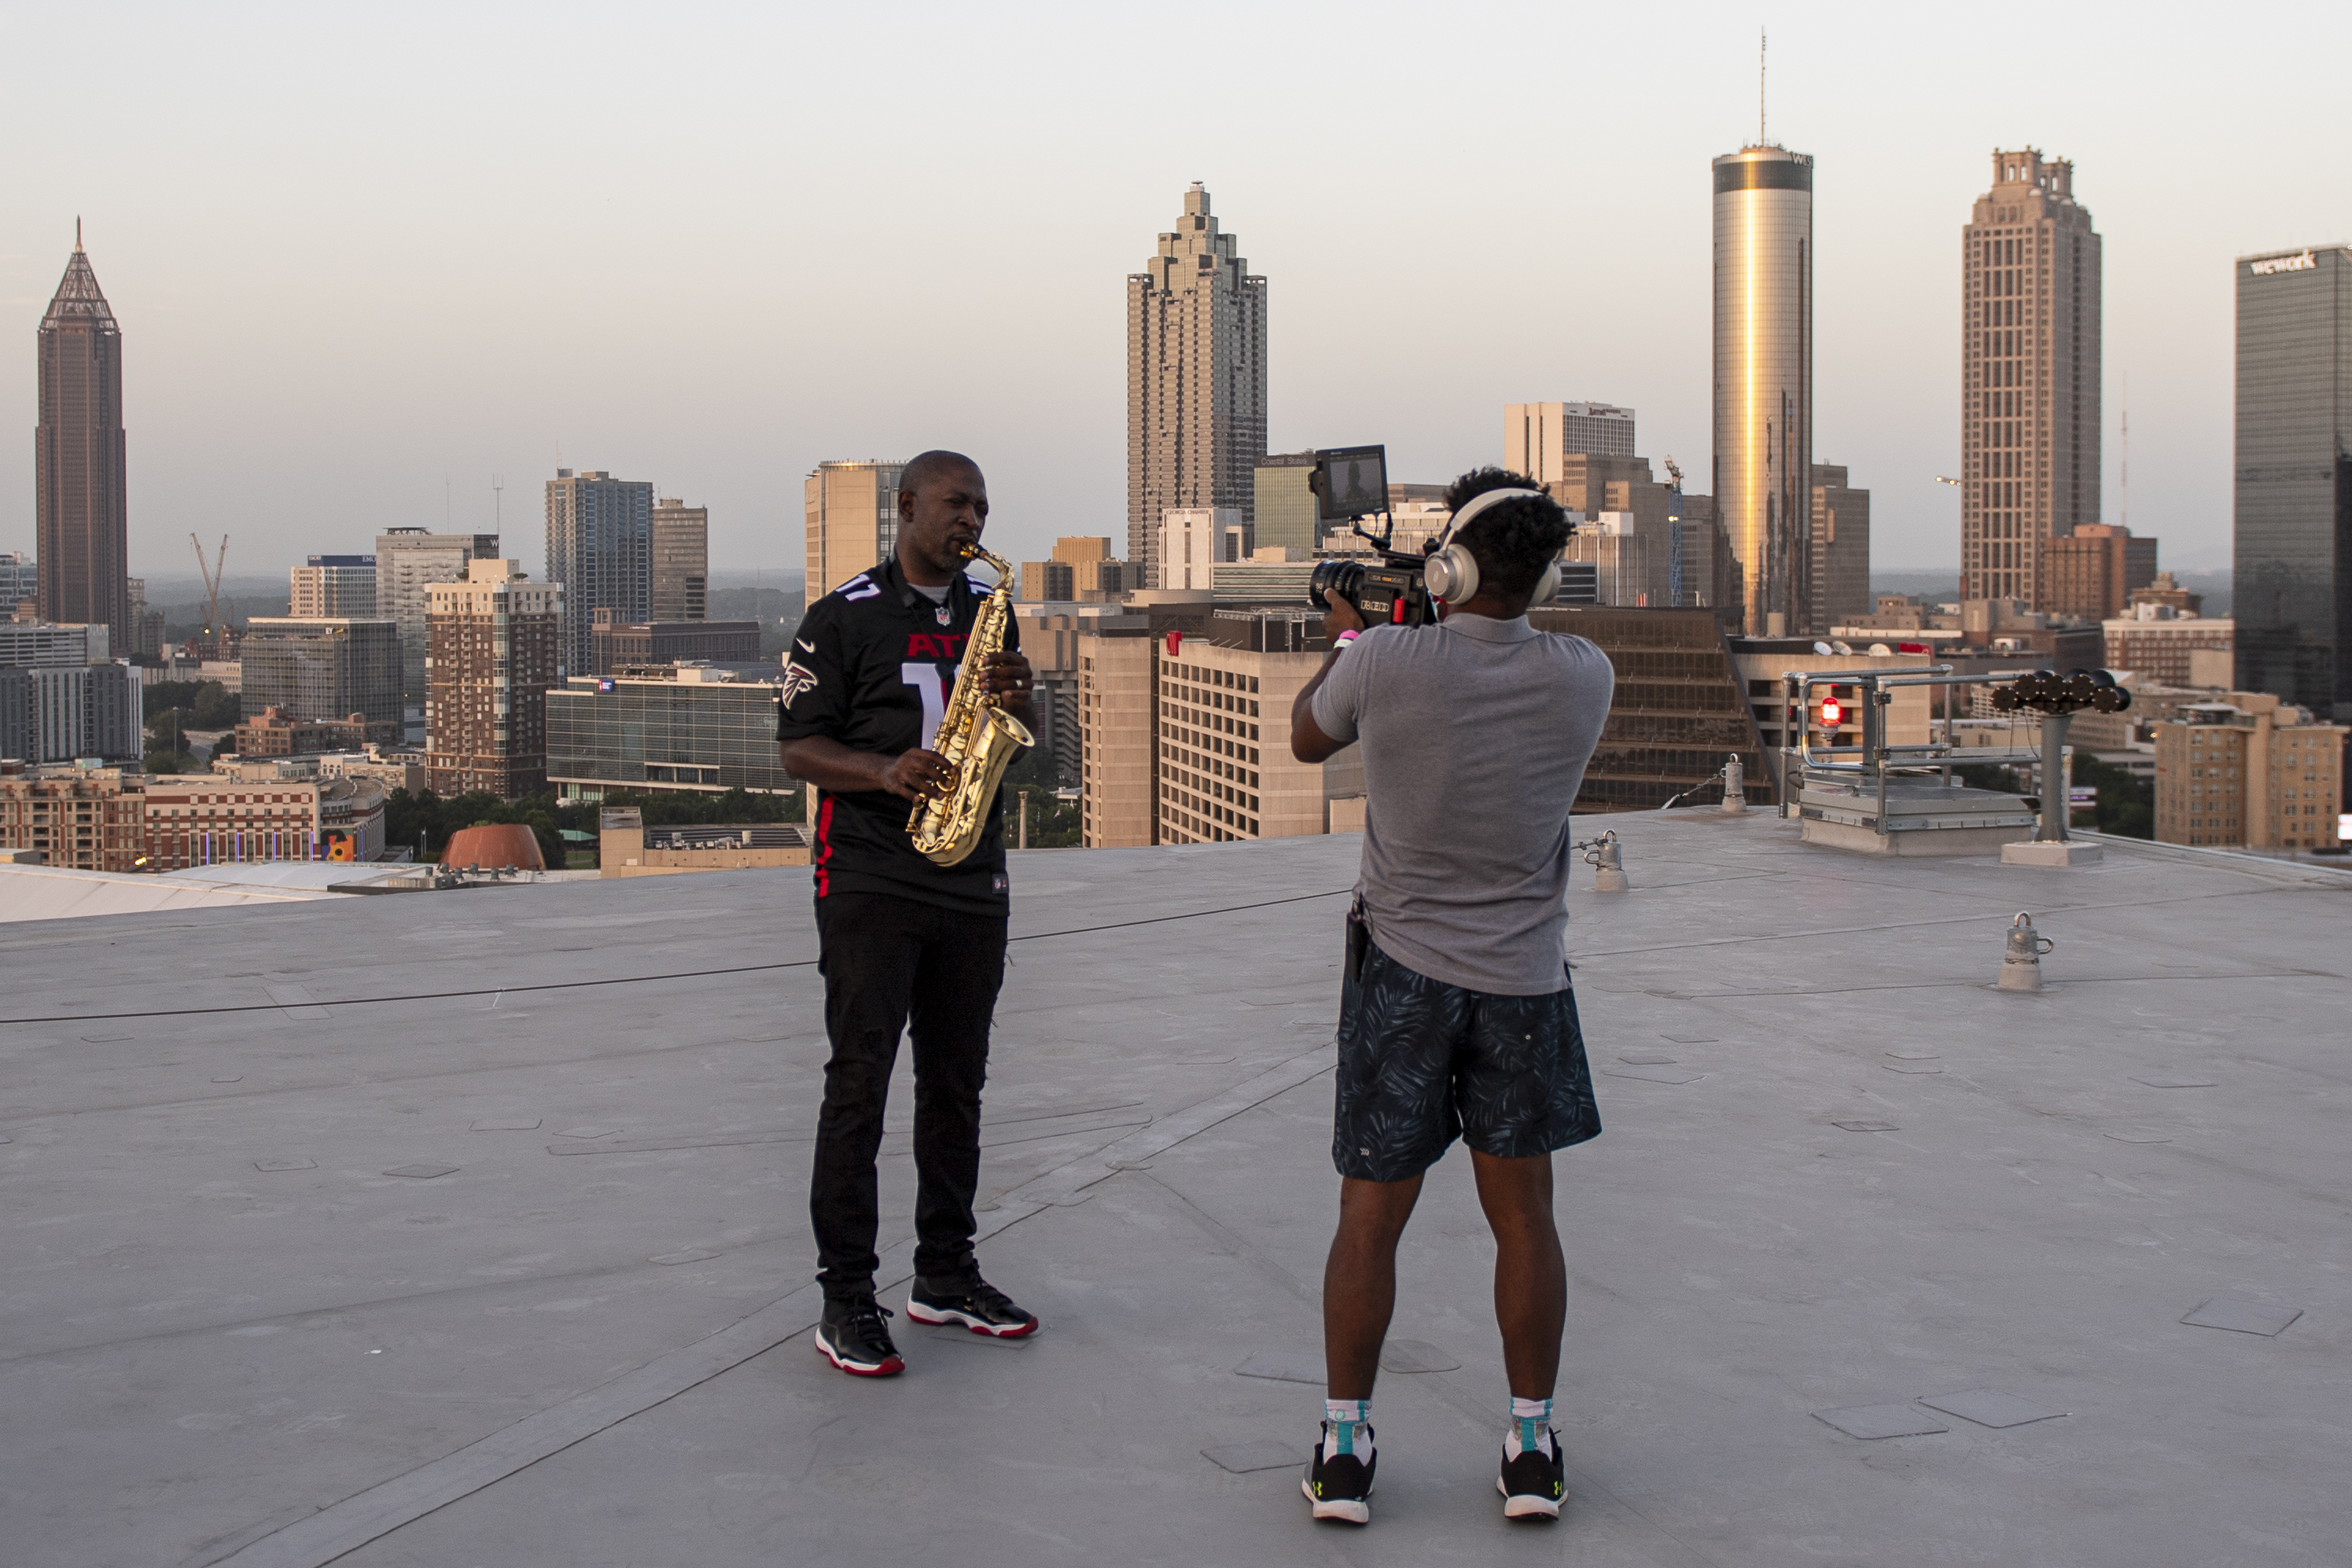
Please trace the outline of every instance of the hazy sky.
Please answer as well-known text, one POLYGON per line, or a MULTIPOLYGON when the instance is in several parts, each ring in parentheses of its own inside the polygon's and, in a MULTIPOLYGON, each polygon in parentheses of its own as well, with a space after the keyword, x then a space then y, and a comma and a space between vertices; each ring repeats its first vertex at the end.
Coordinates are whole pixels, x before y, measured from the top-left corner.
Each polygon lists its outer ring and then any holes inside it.
POLYGON ((961 447, 989 471, 1001 553, 1032 557, 1059 532, 1124 534, 1123 276, 1139 268, 1196 178, 1269 289, 1272 447, 1386 441, 1393 478, 1433 480, 1499 456, 1505 402, 1589 397, 1634 405, 1644 455, 1673 454, 1708 489, 1710 158, 1756 136, 1758 25, 1770 27, 1771 138, 1817 156, 1818 451, 1873 490, 1876 566, 1956 568, 1958 426, 1958 235, 1999 144, 2068 157, 2105 243, 2106 516, 2119 519, 2117 416, 2129 377, 2133 523, 2183 567, 2228 562, 2232 256, 2352 237, 2342 75, 2352 16, 2343 5, 2032 7, 1421 5, 119 6, 9 3, 0 64, 0 296, 18 348, 1 383, 0 548, 32 548, 33 332, 84 216, 90 259, 125 329, 132 570, 187 573, 187 532, 230 533, 233 573, 273 572, 310 551, 365 551, 383 525, 490 526, 499 474, 510 552, 541 568, 542 484, 557 466, 606 468, 710 506, 715 568, 798 567, 803 478, 816 461, 961 447))

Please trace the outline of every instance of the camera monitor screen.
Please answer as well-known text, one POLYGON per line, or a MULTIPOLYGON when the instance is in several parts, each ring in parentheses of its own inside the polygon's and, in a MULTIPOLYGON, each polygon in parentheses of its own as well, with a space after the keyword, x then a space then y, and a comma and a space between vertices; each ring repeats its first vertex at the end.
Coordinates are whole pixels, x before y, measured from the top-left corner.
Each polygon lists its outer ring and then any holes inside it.
POLYGON ((1320 521, 1330 521, 1384 513, 1390 510, 1383 445, 1318 450, 1316 473, 1320 521))

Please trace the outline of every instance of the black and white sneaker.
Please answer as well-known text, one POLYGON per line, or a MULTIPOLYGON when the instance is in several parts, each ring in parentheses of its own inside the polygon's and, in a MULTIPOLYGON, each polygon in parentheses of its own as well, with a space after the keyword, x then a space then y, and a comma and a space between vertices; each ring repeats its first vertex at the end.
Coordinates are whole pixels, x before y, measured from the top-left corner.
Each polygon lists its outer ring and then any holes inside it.
POLYGON ((883 1377, 903 1373, 904 1363, 891 1339, 884 1321, 892 1314, 867 1296, 826 1301, 823 1318, 814 1335, 816 1348, 835 1368, 856 1376, 883 1377))
POLYGON ((1361 1426, 1361 1439, 1367 1454, 1337 1453, 1326 1458, 1326 1448, 1329 1446, 1330 1422, 1325 1421, 1317 1440, 1306 1476, 1302 1479, 1302 1491, 1313 1506, 1313 1518, 1363 1525, 1370 1521, 1369 1500, 1378 1462, 1372 1430, 1368 1424, 1361 1426))
POLYGON ((1003 1339, 1021 1338, 1034 1333, 1040 1326, 1038 1317, 1024 1310, 1001 1291, 975 1276, 970 1281, 939 1282, 919 1278, 908 1297, 907 1311, 910 1321, 929 1324, 961 1326, 975 1333, 1003 1339))
POLYGON ((1550 1453, 1538 1448, 1525 1448, 1514 1458, 1507 1442, 1497 1479, 1497 1489, 1505 1498, 1506 1518, 1557 1520, 1564 1497, 1564 1459, 1556 1430, 1549 1432, 1550 1453))

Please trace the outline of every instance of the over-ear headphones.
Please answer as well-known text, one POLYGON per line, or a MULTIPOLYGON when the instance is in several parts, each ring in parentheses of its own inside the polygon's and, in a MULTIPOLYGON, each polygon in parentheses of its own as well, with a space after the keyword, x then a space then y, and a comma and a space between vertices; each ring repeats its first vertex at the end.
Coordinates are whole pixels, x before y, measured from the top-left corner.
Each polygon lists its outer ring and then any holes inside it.
MULTIPOLYGON (((1450 605, 1459 605, 1475 595, 1480 584, 1480 573, 1475 555, 1455 539, 1462 528, 1481 511, 1510 498, 1541 498, 1543 491, 1511 487, 1482 492, 1452 516, 1435 551, 1426 557, 1423 572, 1424 584, 1432 596, 1450 605)), ((1548 604, 1556 596, 1561 581, 1557 559, 1550 561, 1536 584, 1530 603, 1548 604)))

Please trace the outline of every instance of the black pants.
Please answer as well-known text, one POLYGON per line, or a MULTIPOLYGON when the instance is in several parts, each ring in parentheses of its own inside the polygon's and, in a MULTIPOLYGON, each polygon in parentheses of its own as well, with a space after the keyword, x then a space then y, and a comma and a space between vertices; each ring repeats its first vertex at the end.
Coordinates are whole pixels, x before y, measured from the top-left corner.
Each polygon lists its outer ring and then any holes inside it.
POLYGON ((1003 980, 1007 917, 960 913, 884 894, 836 892, 815 902, 831 1052, 815 1143, 811 1212, 825 1295, 830 1299, 872 1290, 878 1216, 876 1166, 887 1089, 902 1029, 911 1037, 915 1075, 914 1156, 918 1177, 916 1270, 929 1279, 961 1279, 974 1277, 972 1201, 979 1173, 981 1103, 993 1005, 1003 980))

